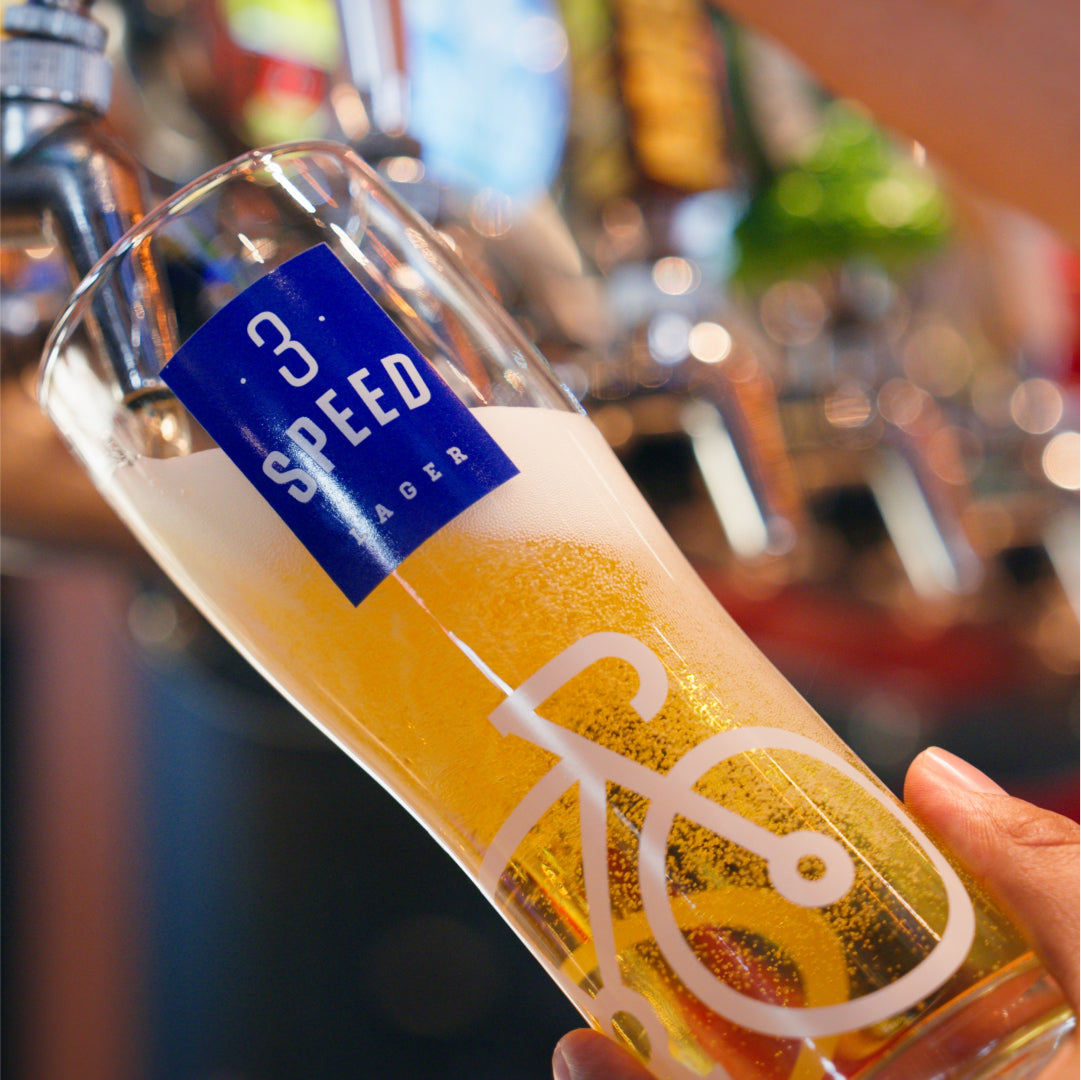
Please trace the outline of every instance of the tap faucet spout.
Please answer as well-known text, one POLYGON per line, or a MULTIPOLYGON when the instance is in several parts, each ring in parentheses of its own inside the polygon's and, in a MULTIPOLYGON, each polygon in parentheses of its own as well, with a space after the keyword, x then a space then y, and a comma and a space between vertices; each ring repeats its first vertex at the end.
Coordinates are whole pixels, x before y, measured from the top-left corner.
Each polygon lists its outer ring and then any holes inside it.
MULTIPOLYGON (((3 168, 0 204, 5 229, 27 225, 52 238, 66 255, 77 278, 82 278, 121 236, 144 215, 149 199, 145 170, 104 124, 111 84, 110 64, 104 55, 105 29, 87 15, 89 4, 37 1, 6 9, 3 26, 10 36, 0 43, 3 63, 0 90, 0 157, 3 168)), ((165 361, 171 351, 171 311, 153 267, 146 267, 134 279, 117 277, 101 294, 94 312, 100 343, 116 373, 124 396, 146 391, 146 364, 137 362, 136 352, 160 347, 165 361)))

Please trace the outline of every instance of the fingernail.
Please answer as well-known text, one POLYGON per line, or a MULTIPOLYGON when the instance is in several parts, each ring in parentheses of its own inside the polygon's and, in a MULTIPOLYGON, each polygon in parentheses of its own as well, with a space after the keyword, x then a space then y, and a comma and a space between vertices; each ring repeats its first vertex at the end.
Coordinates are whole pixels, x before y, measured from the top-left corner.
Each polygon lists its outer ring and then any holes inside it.
POLYGON ((966 761, 938 747, 930 747, 920 755, 925 768, 953 787, 976 793, 992 794, 1006 794, 1005 790, 988 776, 966 761))
POLYGON ((570 1067, 564 1055, 562 1047, 557 1045, 553 1055, 552 1065, 554 1080, 571 1080, 571 1072, 570 1067))

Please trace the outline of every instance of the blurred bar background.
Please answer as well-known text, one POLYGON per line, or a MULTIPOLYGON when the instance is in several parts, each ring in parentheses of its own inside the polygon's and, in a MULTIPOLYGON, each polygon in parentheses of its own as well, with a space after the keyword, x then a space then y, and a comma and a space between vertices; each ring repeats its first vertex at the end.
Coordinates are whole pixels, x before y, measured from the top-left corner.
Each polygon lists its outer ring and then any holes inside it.
POLYGON ((347 141, 443 233, 524 327, 595 420, 702 577, 767 655, 895 791, 912 756, 931 743, 963 755, 1014 793, 1078 817, 1078 255, 1039 225, 960 186, 916 145, 879 128, 858 104, 829 97, 787 53, 697 0, 127 0, 57 3, 4 5, 1 441, 4 1067, 27 1080, 241 1080, 547 1077, 553 1043, 579 1019, 458 869, 381 790, 265 686, 141 555, 52 435, 32 399, 36 363, 47 330, 101 237, 205 169, 253 146, 309 136, 347 141), (91 202, 103 222, 101 235, 79 231, 91 202))

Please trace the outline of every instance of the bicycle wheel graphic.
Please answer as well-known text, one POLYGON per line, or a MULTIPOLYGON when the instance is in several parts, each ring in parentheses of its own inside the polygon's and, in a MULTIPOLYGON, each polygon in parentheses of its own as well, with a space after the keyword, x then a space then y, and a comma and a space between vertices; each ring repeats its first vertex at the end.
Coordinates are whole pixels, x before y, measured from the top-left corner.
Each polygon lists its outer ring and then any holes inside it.
MULTIPOLYGON (((974 911, 962 882, 941 854, 899 807, 845 760, 806 737, 780 729, 752 727, 716 734, 686 753, 655 787, 639 841, 639 877, 644 909, 660 948, 675 971, 703 1002, 732 1021, 760 1033, 783 1038, 832 1036, 874 1024, 905 1011, 937 989, 961 966, 971 947, 975 929, 974 911), (853 1000, 829 1005, 789 1007, 748 998, 714 976, 697 958, 676 921, 664 873, 669 834, 678 815, 713 829, 713 819, 723 819, 707 800, 687 799, 695 782, 713 766, 739 753, 790 749, 831 767, 861 788, 900 825, 930 863, 941 880, 948 904, 947 922, 936 944, 924 959, 893 982, 853 1000)), ((808 908, 823 907, 844 897, 854 878, 853 857, 838 839, 804 829, 759 845, 759 853, 767 858, 772 886, 787 900, 808 908), (827 870, 817 880, 808 880, 799 873, 798 861, 811 854, 822 860, 827 870)))

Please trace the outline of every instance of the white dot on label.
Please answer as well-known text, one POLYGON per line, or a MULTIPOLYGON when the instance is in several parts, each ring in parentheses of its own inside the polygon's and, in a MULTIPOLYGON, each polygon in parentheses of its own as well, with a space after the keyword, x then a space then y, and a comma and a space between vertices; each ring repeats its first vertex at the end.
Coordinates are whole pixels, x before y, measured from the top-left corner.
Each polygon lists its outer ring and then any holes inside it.
POLYGON ((320 317, 319 315, 319 321, 321 322, 325 321, 325 319, 326 317, 321 315, 320 317))
POLYGON ((239 382, 243 385, 246 384, 246 377, 242 377, 239 382))

